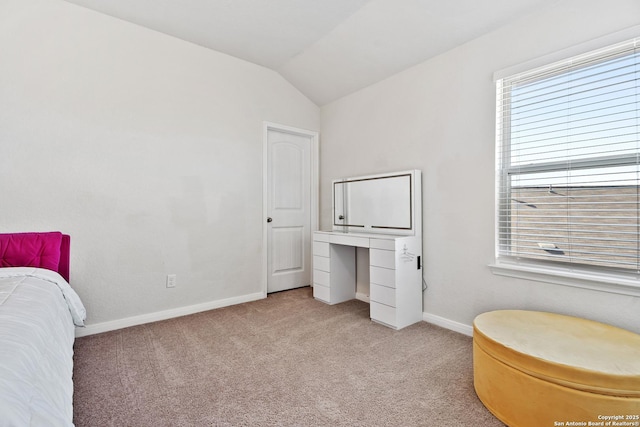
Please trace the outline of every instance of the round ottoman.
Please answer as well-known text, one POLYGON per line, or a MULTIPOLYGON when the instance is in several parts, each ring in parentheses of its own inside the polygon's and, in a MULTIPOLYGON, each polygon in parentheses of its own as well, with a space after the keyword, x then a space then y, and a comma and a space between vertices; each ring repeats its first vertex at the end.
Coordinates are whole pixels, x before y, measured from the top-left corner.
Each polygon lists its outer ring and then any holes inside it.
POLYGON ((517 310, 500 310, 481 314, 474 319, 473 347, 474 387, 482 403, 500 420, 511 427, 580 426, 640 426, 640 335, 608 325, 584 319, 551 313, 517 310))

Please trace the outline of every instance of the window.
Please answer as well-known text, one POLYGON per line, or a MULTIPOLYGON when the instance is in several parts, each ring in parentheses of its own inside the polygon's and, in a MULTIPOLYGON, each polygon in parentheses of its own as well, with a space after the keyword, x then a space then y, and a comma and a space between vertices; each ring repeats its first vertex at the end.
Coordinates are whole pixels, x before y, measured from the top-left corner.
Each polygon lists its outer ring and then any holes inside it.
POLYGON ((497 80, 497 260, 550 269, 636 277, 640 272, 640 38, 526 72, 497 80))

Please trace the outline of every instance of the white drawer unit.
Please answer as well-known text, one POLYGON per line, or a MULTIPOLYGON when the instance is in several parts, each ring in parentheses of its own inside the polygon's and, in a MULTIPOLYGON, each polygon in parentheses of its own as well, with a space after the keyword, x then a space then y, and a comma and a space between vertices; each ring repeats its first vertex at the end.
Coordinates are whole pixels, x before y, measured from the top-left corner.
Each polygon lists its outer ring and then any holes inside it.
POLYGON ((416 236, 377 235, 373 237, 362 235, 341 235, 335 232, 315 232, 314 237, 314 298, 329 304, 335 304, 355 298, 356 276, 355 261, 356 247, 369 247, 370 313, 371 320, 395 329, 399 329, 422 320, 422 283, 421 252, 421 238, 416 236))
POLYGON ((314 262, 313 273, 313 281, 314 287, 313 292, 314 298, 329 304, 334 304, 350 300, 355 298, 355 283, 356 278, 355 261, 355 247, 328 243, 330 236, 320 233, 314 233, 313 250, 314 250, 313 257, 314 262))
POLYGON ((328 236, 319 235, 319 236, 314 235, 313 248, 313 293, 314 298, 330 304, 330 253, 329 249, 328 236), (324 240, 326 236, 326 242, 324 240))
POLYGON ((399 237, 392 240, 374 242, 370 251, 370 303, 371 319, 378 322, 394 328, 399 329, 422 320, 422 281, 421 258, 421 241, 416 237, 399 237))

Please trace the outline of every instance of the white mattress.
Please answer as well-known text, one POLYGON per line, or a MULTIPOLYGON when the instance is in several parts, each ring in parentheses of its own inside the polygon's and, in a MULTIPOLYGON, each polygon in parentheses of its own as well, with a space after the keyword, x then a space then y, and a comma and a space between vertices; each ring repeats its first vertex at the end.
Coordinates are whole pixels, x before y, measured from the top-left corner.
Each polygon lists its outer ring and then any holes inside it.
POLYGON ((72 406, 73 392, 72 374, 73 366, 73 348, 75 325, 82 326, 86 313, 78 296, 60 275, 48 270, 33 268, 0 268, 0 426, 72 426, 73 410, 72 406))

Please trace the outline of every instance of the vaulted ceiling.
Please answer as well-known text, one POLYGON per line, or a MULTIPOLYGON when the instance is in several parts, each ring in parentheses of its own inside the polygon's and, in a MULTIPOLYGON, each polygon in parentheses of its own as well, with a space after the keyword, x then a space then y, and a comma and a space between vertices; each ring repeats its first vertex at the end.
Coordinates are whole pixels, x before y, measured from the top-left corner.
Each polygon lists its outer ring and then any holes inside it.
POLYGON ((66 0, 72 3, 273 69, 280 74, 318 105, 323 105, 381 80, 522 17, 555 0, 111 0, 66 0))

